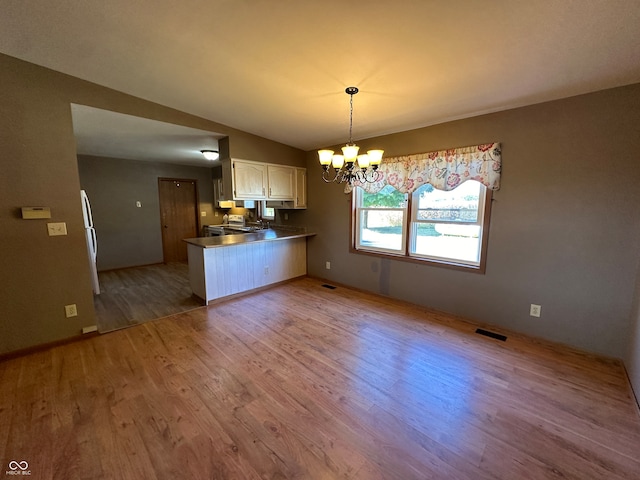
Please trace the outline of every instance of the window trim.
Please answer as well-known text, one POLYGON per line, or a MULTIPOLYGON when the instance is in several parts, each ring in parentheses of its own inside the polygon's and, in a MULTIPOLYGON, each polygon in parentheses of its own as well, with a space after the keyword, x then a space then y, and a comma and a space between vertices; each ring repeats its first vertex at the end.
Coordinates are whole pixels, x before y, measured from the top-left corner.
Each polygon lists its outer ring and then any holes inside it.
POLYGON ((479 265, 472 265, 466 264, 453 260, 428 258, 415 256, 410 256, 411 228, 414 207, 413 204, 413 194, 409 194, 407 200, 407 219, 406 232, 403 232, 405 242, 404 249, 404 253, 392 253, 388 251, 384 251, 364 250, 356 248, 358 231, 357 225, 357 217, 358 211, 355 200, 356 191, 355 187, 351 193, 350 236, 349 252, 352 253, 396 260, 417 264, 447 268, 455 270, 484 274, 486 271, 486 265, 488 250, 488 240, 490 228, 491 208, 493 200, 493 191, 485 187, 484 210, 482 225, 482 236, 480 244, 480 260, 479 265))

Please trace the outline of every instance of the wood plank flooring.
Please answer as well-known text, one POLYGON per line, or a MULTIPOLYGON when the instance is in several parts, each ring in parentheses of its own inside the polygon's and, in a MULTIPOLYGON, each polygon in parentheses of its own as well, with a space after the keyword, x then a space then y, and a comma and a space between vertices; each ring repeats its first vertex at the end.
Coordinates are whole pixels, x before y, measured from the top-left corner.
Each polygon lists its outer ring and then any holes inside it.
POLYGON ((265 291, 44 351, 0 362, 0 472, 12 462, 28 462, 32 479, 388 479, 392 480, 431 479, 640 479, 640 419, 621 363, 508 333, 506 343, 474 334, 476 326, 442 314, 341 287, 329 291, 318 280, 303 278, 265 291))
POLYGON ((98 273, 102 293, 94 298, 98 330, 103 333, 149 321, 202 306, 204 302, 192 296, 188 273, 188 264, 183 262, 173 262, 171 263, 145 266, 114 270, 98 273))

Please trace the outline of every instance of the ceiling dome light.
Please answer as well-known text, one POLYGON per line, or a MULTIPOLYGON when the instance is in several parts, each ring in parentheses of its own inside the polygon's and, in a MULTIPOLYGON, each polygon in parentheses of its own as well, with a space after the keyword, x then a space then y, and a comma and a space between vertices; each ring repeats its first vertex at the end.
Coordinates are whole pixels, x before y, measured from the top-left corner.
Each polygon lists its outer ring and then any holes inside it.
POLYGON ((216 150, 201 150, 201 152, 206 159, 212 161, 217 160, 219 157, 219 152, 216 150))

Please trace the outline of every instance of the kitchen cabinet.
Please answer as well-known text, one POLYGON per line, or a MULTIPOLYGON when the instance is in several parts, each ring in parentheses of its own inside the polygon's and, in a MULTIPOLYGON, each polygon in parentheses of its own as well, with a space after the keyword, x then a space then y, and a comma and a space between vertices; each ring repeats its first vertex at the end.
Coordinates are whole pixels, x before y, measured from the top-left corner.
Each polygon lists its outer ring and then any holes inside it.
POLYGON ((267 200, 269 206, 276 208, 291 209, 307 209, 307 189, 306 168, 236 159, 224 159, 222 163, 222 177, 214 179, 216 201, 267 200))
POLYGON ((233 198, 232 195, 225 195, 225 191, 232 192, 232 182, 228 182, 227 186, 223 178, 213 178, 214 196, 214 205, 218 208, 227 209, 236 207, 241 208, 255 208, 255 200, 228 200, 229 198, 233 198))
POLYGON ((266 198, 266 191, 265 187, 267 178, 267 170, 266 165, 262 163, 240 160, 233 160, 233 179, 234 199, 238 199, 257 200, 266 198))
POLYGON ((267 198, 271 200, 278 200, 293 201, 295 196, 295 172, 296 174, 295 167, 280 165, 267 164, 268 178, 268 193, 267 198))
POLYGON ((205 239, 192 239, 187 241, 188 246, 189 278, 192 292, 207 304, 215 300, 247 292, 290 279, 306 275, 306 234, 287 237, 281 236, 274 240, 246 241, 241 240, 236 243, 222 244, 215 246, 207 246, 206 242, 216 243, 220 237, 205 239))
POLYGON ((267 171, 267 167, 265 163, 236 159, 226 159, 222 161, 222 178, 217 180, 219 187, 218 201, 243 200, 261 200, 266 199, 267 171))
POLYGON ((294 202, 294 209, 307 209, 307 173, 306 168, 295 167, 295 186, 296 188, 294 202))
POLYGON ((307 181, 306 168, 296 167, 289 167, 293 169, 294 176, 293 180, 294 190, 291 200, 276 200, 268 199, 265 206, 278 209, 307 209, 307 181))

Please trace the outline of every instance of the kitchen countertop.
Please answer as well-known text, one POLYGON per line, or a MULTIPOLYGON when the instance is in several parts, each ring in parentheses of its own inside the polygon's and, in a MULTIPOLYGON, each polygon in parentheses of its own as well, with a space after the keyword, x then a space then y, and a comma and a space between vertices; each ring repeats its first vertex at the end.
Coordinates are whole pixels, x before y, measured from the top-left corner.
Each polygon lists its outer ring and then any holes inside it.
POLYGON ((270 241, 283 240, 295 238, 314 236, 317 233, 309 232, 306 228, 300 227, 289 227, 283 228, 274 227, 250 233, 243 233, 219 236, 184 239, 184 241, 192 245, 203 248, 213 248, 234 245, 270 241))

